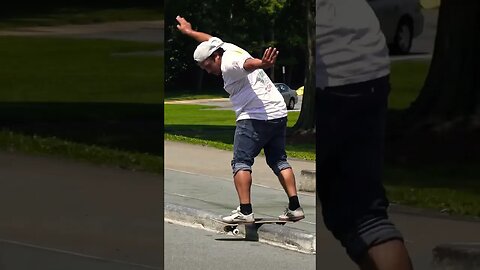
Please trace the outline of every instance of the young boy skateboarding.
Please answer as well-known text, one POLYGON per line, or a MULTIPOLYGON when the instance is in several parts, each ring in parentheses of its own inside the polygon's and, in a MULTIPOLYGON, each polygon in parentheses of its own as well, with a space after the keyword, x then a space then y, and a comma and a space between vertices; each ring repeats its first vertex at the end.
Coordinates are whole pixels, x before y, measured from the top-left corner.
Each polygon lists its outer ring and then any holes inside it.
POLYGON ((263 69, 273 67, 279 52, 274 48, 266 49, 261 59, 254 58, 247 52, 234 44, 226 43, 221 40, 206 33, 193 30, 190 23, 181 17, 177 16, 178 23, 177 27, 180 32, 200 42, 193 54, 194 59, 200 67, 209 73, 223 77, 224 88, 229 94, 236 116, 236 128, 234 138, 234 148, 233 159, 231 163, 235 187, 239 196, 240 205, 231 215, 223 217, 223 221, 230 223, 255 221, 251 203, 252 167, 255 158, 263 148, 269 166, 277 176, 289 199, 288 208, 278 217, 282 220, 289 220, 296 221, 304 218, 304 213, 299 202, 293 170, 287 161, 285 149, 285 142, 287 118, 287 109, 283 98, 263 69))

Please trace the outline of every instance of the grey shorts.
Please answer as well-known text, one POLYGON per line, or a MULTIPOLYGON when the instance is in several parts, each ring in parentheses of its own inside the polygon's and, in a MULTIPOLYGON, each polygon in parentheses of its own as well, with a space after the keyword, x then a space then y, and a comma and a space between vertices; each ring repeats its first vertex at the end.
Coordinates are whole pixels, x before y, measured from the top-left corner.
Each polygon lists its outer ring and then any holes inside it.
POLYGON ((283 169, 292 168, 287 161, 287 156, 285 150, 285 144, 287 117, 283 118, 268 120, 261 120, 247 119, 237 121, 234 139, 234 155, 231 164, 234 176, 240 169, 250 171, 255 159, 263 148, 267 163, 277 176, 283 169))

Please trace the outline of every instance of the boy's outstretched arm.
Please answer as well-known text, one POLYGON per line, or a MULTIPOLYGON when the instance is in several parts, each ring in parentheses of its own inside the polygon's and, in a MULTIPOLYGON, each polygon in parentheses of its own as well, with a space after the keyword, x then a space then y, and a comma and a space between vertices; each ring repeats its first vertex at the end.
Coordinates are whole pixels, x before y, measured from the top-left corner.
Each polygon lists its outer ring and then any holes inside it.
POLYGON ((206 33, 201 32, 193 30, 190 23, 184 18, 177 15, 176 19, 179 24, 177 26, 178 30, 182 33, 192 38, 201 43, 201 42, 209 40, 212 36, 206 33))
POLYGON ((244 63, 243 68, 247 71, 252 71, 256 69, 265 69, 269 68, 273 66, 277 58, 279 51, 276 50, 276 48, 268 47, 265 51, 263 56, 262 59, 254 58, 247 59, 244 63))

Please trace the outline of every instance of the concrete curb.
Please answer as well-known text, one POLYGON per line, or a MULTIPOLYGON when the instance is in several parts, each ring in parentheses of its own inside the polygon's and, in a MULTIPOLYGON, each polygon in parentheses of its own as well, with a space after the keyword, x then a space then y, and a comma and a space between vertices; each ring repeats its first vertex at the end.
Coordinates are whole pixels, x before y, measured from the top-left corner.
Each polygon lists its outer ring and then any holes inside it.
POLYGON ((438 246, 433 249, 433 270, 469 270, 480 269, 480 242, 473 242, 471 243, 451 243, 443 244, 438 246))
MULTIPOLYGON (((257 230, 248 227, 250 226, 239 226, 240 234, 245 235, 247 240, 254 241, 262 241, 269 242, 274 245, 296 250, 304 253, 315 254, 316 250, 316 235, 302 230, 288 227, 269 224, 265 224, 257 230)), ((196 225, 197 224, 205 228, 218 231, 223 233, 223 224, 214 221, 214 219, 218 219, 222 216, 205 211, 179 205, 169 203, 165 203, 164 210, 164 218, 196 225)))
POLYGON ((315 170, 302 170, 301 172, 301 176, 298 180, 297 187, 299 191, 314 192, 315 192, 316 188, 316 181, 315 170))

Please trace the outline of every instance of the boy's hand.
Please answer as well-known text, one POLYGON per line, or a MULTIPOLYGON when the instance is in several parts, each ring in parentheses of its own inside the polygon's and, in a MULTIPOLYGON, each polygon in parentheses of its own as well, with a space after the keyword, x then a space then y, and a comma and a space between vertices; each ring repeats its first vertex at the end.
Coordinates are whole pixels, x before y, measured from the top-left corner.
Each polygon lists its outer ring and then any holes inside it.
POLYGON ((179 24, 177 26, 178 30, 182 33, 184 34, 188 34, 192 32, 192 28, 190 23, 182 17, 178 16, 177 15, 176 20, 177 20, 179 24))
POLYGON ((275 48, 270 47, 266 49, 262 58, 262 64, 263 68, 269 68, 272 66, 273 66, 276 61, 279 51, 275 50, 277 49, 275 48))
POLYGON ((252 71, 256 69, 267 69, 272 67, 276 61, 279 51, 275 50, 277 49, 275 48, 270 47, 265 50, 263 57, 261 59, 255 58, 250 58, 245 61, 243 67, 246 71, 252 71))

